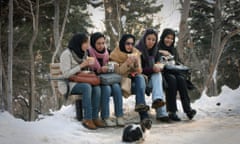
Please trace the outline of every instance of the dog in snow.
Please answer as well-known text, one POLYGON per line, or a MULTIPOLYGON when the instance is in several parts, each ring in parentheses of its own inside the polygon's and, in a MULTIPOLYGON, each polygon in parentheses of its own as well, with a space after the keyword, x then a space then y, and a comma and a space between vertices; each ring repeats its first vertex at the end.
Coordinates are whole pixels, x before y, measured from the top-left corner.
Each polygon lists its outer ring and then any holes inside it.
POLYGON ((152 125, 152 121, 150 119, 146 119, 140 122, 142 123, 139 124, 130 124, 126 126, 123 130, 122 141, 125 142, 131 142, 144 141, 144 140, 146 136, 148 132, 149 134, 152 125))

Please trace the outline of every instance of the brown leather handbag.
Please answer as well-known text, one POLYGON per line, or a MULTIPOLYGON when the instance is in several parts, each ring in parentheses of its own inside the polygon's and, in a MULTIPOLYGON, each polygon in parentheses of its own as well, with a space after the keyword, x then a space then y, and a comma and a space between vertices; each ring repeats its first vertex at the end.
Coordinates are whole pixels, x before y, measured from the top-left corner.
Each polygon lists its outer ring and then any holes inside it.
POLYGON ((81 83, 88 83, 95 86, 95 85, 99 85, 100 83, 100 79, 95 73, 91 72, 80 72, 74 75, 69 77, 69 81, 81 83))

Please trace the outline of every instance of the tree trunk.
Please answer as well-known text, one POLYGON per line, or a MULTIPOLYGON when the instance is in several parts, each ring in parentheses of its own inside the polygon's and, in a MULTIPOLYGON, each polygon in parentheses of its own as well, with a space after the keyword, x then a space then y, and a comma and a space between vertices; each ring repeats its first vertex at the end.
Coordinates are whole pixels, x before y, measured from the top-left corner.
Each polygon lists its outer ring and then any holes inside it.
POLYGON ((60 11, 59 4, 59 0, 54 0, 54 9, 55 7, 54 16, 53 30, 54 42, 55 50, 53 55, 52 58, 52 63, 54 63, 54 61, 55 61, 58 50, 57 48, 59 40, 59 30, 60 32, 59 27, 59 23, 60 11))
MULTIPOLYGON (((0 16, 0 107, 1 111, 4 111, 4 104, 3 89, 3 65, 2 54, 2 50, 1 45, 2 41, 1 32, 2 28, 1 25, 2 27, 1 21, 2 23, 2 19, 0 16)), ((1 8, 0 9, 0 15, 2 15, 1 8)), ((1 3, 0 5, 1 7, 1 3)))
POLYGON ((30 96, 30 109, 29 120, 32 121, 35 119, 35 111, 34 113, 35 108, 36 98, 35 99, 36 94, 35 89, 36 85, 35 84, 35 74, 34 59, 34 55, 33 46, 37 37, 38 33, 39 17, 39 0, 36 0, 36 14, 34 14, 33 8, 32 4, 30 0, 28 0, 28 1, 30 5, 31 12, 33 21, 33 35, 31 40, 30 41, 29 46, 30 64, 30 96))
POLYGON ((220 45, 219 53, 217 54, 216 55, 216 62, 213 64, 212 69, 214 70, 210 71, 210 73, 206 83, 206 86, 209 86, 211 83, 213 75, 216 70, 219 63, 220 59, 221 56, 225 46, 228 40, 232 37, 240 33, 240 28, 236 29, 228 34, 228 35, 224 37, 220 45))
POLYGON ((58 17, 55 22, 55 19, 54 22, 54 40, 55 48, 56 48, 52 57, 52 63, 54 63, 56 59, 57 54, 59 53, 61 48, 61 44, 63 37, 66 24, 68 16, 68 13, 70 5, 70 0, 67 1, 66 10, 65 9, 65 14, 63 22, 61 29, 61 33, 59 37, 59 18, 60 13, 59 6, 59 0, 55 0, 55 17, 58 17), (55 27, 56 25, 56 29, 55 27))
MULTIPOLYGON (((1 47, 1 43, 0 45, 0 108, 3 112, 4 108, 4 104, 3 89, 3 70, 2 72, 3 68, 2 55, 1 47)), ((1 33, 0 35, 0 44, 1 42, 1 33)), ((1 23, 0 25, 0 32, 1 30, 1 23)))
POLYGON ((208 95, 212 96, 217 95, 217 81, 215 80, 216 74, 214 75, 213 76, 215 69, 216 71, 215 66, 217 59, 217 55, 218 55, 220 50, 221 38, 222 26, 221 21, 222 17, 221 12, 222 4, 221 0, 216 0, 214 15, 215 22, 214 23, 212 37, 211 46, 211 50, 209 62, 209 73, 212 74, 211 77, 208 77, 208 82, 206 86, 207 87, 207 91, 208 95))
MULTIPOLYGON (((56 48, 52 57, 52 61, 50 62, 54 63, 56 59, 58 53, 60 52, 62 40, 63 38, 65 28, 68 15, 68 13, 70 5, 70 0, 67 1, 66 10, 65 9, 65 14, 61 30, 61 34, 59 36, 59 17, 60 13, 59 6, 59 0, 55 0, 54 6, 55 8, 55 17, 53 26, 54 28, 54 40, 55 48, 56 48)), ((55 83, 51 82, 51 86, 53 94, 54 99, 55 103, 54 101, 55 108, 59 108, 61 106, 61 102, 62 101, 58 102, 58 97, 55 90, 53 89, 55 89, 54 84, 55 83)))
POLYGON ((184 47, 187 47, 187 41, 189 37, 189 32, 187 20, 189 16, 190 4, 190 0, 184 0, 184 2, 181 1, 180 3, 182 4, 181 16, 180 27, 179 34, 178 38, 179 36, 178 45, 178 54, 180 61, 185 62, 182 60, 186 59, 184 57, 184 47))
POLYGON ((121 32, 120 14, 120 1, 118 0, 104 0, 105 14, 105 25, 107 30, 107 34, 110 38, 110 49, 114 49, 117 45, 118 47, 118 41, 120 40, 121 32))
MULTIPOLYGON (((52 57, 52 62, 53 64, 56 58, 57 52, 60 50, 57 48, 59 41, 59 19, 60 15, 59 0, 54 0, 54 9, 55 7, 54 16, 53 31, 54 40, 54 44, 55 48, 56 48, 52 57)), ((58 107, 57 104, 57 96, 54 89, 56 88, 54 88, 54 84, 51 80, 51 86, 53 94, 53 98, 54 102, 53 101, 54 109, 58 107)))
POLYGON ((0 81, 2 89, 1 94, 2 96, 1 99, 2 97, 1 101, 2 99, 1 105, 3 110, 6 109, 7 109, 7 89, 8 85, 7 87, 8 83, 7 85, 8 82, 5 68, 3 58, 2 56, 3 54, 1 50, 0 61, 1 61, 0 68, 1 68, 0 71, 2 75, 0 79, 1 79, 1 83, 0 81))
POLYGON ((9 17, 8 15, 9 20, 8 31, 9 29, 8 38, 8 89, 7 87, 8 92, 6 93, 8 93, 7 102, 7 109, 9 113, 12 113, 12 92, 13 94, 12 85, 12 71, 13 55, 13 0, 9 0, 9 17))

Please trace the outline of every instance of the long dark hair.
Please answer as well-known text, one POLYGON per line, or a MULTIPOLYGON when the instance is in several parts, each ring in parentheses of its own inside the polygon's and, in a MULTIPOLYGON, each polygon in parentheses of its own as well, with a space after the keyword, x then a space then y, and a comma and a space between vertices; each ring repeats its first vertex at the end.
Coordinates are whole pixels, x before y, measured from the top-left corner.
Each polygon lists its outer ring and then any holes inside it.
POLYGON ((158 39, 158 33, 153 29, 147 29, 144 33, 144 34, 136 46, 136 48, 138 48, 142 53, 144 59, 147 59, 148 58, 150 54, 149 52, 151 52, 151 56, 155 56, 154 57, 157 55, 158 49, 157 45, 158 39), (146 41, 146 37, 151 34, 154 34, 156 38, 156 42, 152 49, 150 50, 147 49, 145 41, 146 41))
POLYGON ((142 37, 139 41, 137 45, 136 44, 136 48, 138 48, 142 53, 142 62, 144 62, 144 66, 147 67, 152 67, 155 62, 155 59, 157 59, 158 49, 157 45, 158 39, 158 35, 157 31, 156 31, 153 29, 147 29, 144 33, 142 37), (151 34, 155 35, 156 39, 156 41, 154 45, 151 49, 148 49, 146 45, 146 37, 151 34))

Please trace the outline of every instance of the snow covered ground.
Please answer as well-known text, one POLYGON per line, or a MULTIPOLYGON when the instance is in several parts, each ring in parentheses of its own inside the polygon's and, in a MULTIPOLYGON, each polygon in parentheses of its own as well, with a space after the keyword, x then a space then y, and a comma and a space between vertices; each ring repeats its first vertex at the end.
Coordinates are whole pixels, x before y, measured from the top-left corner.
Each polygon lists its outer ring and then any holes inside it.
MULTIPOLYGON (((153 126, 144 143, 157 144, 165 143, 166 144, 210 144, 214 143, 221 144, 238 144, 240 140, 240 88, 232 90, 227 87, 223 87, 222 92, 218 97, 207 97, 204 93, 199 100, 195 101, 192 105, 198 112, 194 120, 187 120, 187 117, 182 112, 181 105, 178 101, 179 113, 183 120, 184 121, 166 124, 155 121, 155 111, 150 111, 153 122, 153 126)), ((122 128, 117 127, 115 128, 103 128, 96 130, 88 130, 83 127, 80 122, 75 119, 75 109, 73 105, 64 106, 58 111, 53 112, 54 116, 42 116, 42 119, 32 122, 26 122, 20 119, 15 118, 6 112, 0 112, 0 144, 79 144, 117 144, 121 143, 122 128)), ((129 123, 138 121, 137 113, 133 112, 134 102, 134 95, 124 101, 125 120, 129 123)), ((149 104, 151 103, 151 97, 146 97, 149 104)), ((113 104, 111 100, 111 108, 113 104)))

